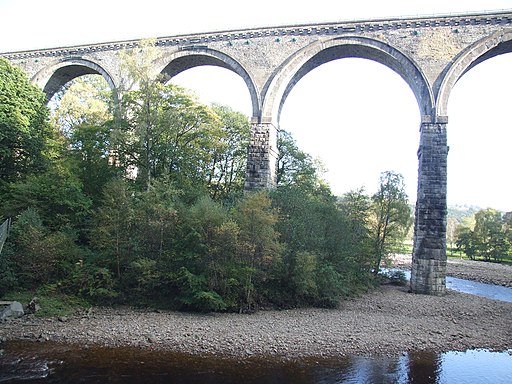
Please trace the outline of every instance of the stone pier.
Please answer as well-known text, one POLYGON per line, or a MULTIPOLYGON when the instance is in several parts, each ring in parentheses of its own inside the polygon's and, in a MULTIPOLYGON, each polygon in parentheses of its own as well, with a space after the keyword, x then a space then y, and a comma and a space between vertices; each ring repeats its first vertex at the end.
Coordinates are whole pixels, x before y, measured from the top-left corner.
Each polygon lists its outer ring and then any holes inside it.
POLYGON ((276 182, 277 160, 278 156, 277 143, 277 129, 273 123, 253 123, 251 140, 248 147, 247 168, 245 182, 245 191, 274 188, 276 182))
POLYGON ((411 282, 411 292, 435 295, 444 295, 446 288, 446 225, 447 205, 446 201, 447 185, 447 156, 448 152, 446 128, 447 117, 438 117, 434 123, 429 115, 422 118, 420 146, 418 152, 419 167, 418 178, 418 191, 416 207, 415 226, 411 282))

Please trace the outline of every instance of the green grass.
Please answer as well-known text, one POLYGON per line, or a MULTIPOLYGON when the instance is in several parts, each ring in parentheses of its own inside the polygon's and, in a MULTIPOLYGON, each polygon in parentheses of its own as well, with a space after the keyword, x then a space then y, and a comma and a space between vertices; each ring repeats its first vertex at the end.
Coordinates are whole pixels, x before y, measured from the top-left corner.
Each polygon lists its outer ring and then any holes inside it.
MULTIPOLYGON (((467 260, 471 260, 464 252, 457 250, 454 246, 453 248, 449 247, 447 247, 447 257, 450 258, 454 258, 467 260)), ((505 255, 498 261, 496 262, 504 264, 512 265, 512 255, 508 254, 510 255, 505 255)), ((473 259, 479 261, 487 261, 482 257, 477 256, 473 259)), ((495 262, 497 261, 492 260, 489 262, 495 262)))
POLYGON ((77 309, 89 307, 90 305, 82 299, 72 296, 66 295, 59 293, 52 292, 44 288, 36 291, 23 291, 11 292, 5 295, 2 299, 8 301, 18 301, 24 305, 26 305, 36 296, 41 309, 34 316, 41 317, 50 317, 67 316, 73 314, 77 309))

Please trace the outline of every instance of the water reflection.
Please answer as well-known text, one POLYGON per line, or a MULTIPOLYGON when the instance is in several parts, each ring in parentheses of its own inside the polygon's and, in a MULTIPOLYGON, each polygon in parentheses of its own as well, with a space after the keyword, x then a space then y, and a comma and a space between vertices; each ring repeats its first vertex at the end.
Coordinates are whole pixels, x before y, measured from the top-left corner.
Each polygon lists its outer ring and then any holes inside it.
POLYGON ((480 350, 439 354, 430 352, 417 352, 386 358, 350 357, 324 360, 278 361, 270 358, 239 361, 227 358, 197 357, 167 352, 155 352, 133 348, 107 348, 93 347, 89 348, 51 343, 11 342, 4 345, 4 351, 0 359, 0 383, 176 383, 204 383, 208 384, 227 383, 295 383, 300 384, 321 383, 325 384, 344 383, 454 384, 461 383, 512 383, 512 350, 501 353, 480 350))
POLYGON ((409 356, 408 365, 408 378, 414 378, 414 381, 409 381, 420 384, 435 384, 440 371, 440 362, 439 355, 436 353, 425 351, 411 353, 409 356))

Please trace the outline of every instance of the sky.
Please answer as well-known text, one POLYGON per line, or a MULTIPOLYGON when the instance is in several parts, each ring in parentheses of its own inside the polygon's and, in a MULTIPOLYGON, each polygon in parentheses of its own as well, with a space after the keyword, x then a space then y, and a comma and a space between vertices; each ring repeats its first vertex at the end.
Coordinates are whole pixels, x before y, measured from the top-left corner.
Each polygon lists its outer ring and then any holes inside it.
MULTIPOLYGON (((8 52, 94 43, 266 26, 275 26, 375 18, 474 12, 512 9, 512 0, 449 0, 357 1, 323 0, 307 1, 303 5, 296 1, 262 0, 245 2, 238 0, 197 1, 140 0, 89 0, 85 2, 66 0, 0 0, 0 52, 8 52)), ((337 195, 363 186, 369 195, 376 190, 380 173, 389 170, 401 173, 404 177, 409 197, 413 203, 416 199, 420 113, 412 92, 401 77, 381 64, 361 59, 341 59, 322 65, 301 79, 289 96, 281 113, 280 128, 291 132, 301 149, 322 161, 327 171, 324 176, 337 195)), ((512 180, 510 176, 512 132, 512 123, 509 114, 512 83, 512 54, 506 54, 481 63, 462 77, 453 90, 448 107, 448 143, 450 147, 448 159, 448 204, 453 205, 468 205, 512 211, 512 180)), ((250 115, 251 109, 249 94, 241 78, 224 68, 200 67, 183 72, 172 80, 194 91, 205 103, 218 102, 250 115)))

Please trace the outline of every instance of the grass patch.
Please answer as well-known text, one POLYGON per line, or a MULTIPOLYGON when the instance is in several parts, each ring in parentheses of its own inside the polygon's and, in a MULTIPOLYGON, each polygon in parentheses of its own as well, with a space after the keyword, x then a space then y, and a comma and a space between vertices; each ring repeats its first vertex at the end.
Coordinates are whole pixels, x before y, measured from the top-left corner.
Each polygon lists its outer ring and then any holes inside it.
POLYGON ((25 291, 11 292, 5 295, 4 296, 3 300, 12 301, 17 301, 26 306, 34 297, 37 297, 40 310, 36 312, 35 317, 50 317, 67 316, 73 314, 79 309, 83 308, 87 308, 91 305, 86 301, 80 298, 59 293, 48 291, 45 287, 36 291, 25 291))
POLYGON ((492 263, 497 263, 501 264, 512 265, 512 255, 504 255, 501 259, 497 261, 493 259, 489 261, 485 260, 484 257, 476 256, 476 257, 472 259, 468 257, 465 253, 461 251, 456 248, 453 248, 447 247, 447 256, 448 258, 468 260, 485 261, 492 263))

